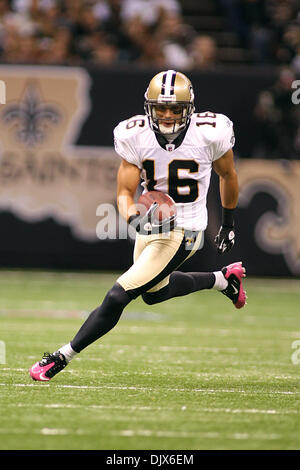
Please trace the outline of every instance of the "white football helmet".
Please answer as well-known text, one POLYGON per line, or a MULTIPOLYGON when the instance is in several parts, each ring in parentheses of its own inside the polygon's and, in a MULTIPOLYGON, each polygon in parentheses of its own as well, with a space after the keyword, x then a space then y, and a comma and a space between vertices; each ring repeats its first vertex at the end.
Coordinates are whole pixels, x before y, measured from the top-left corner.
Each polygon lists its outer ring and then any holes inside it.
POLYGON ((150 126, 153 131, 164 135, 175 134, 186 129, 190 121, 191 116, 194 111, 194 94, 192 85, 189 79, 182 73, 171 70, 161 72, 154 76, 150 82, 145 94, 145 98, 144 109, 149 121, 150 126), (163 109, 164 106, 169 107, 173 113, 178 114, 178 118, 158 118, 156 109, 163 109), (163 126, 165 121, 173 122, 173 126, 163 126))

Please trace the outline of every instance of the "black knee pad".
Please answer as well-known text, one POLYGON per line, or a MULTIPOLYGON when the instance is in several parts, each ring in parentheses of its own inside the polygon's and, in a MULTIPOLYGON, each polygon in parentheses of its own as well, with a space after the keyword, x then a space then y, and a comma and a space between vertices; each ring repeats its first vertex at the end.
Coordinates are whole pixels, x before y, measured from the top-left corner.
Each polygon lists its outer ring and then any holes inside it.
POLYGON ((117 283, 115 283, 113 287, 108 291, 103 302, 109 309, 109 310, 114 309, 119 310, 120 308, 123 309, 131 300, 131 299, 123 288, 122 286, 117 283))
POLYGON ((155 304, 156 302, 155 298, 150 294, 152 293, 146 293, 142 294, 142 296, 143 300, 146 304, 151 305, 155 304))
POLYGON ((154 292, 146 292, 142 294, 142 297, 145 303, 149 305, 151 305, 162 302, 163 301, 168 297, 169 286, 166 286, 164 287, 158 291, 154 292))

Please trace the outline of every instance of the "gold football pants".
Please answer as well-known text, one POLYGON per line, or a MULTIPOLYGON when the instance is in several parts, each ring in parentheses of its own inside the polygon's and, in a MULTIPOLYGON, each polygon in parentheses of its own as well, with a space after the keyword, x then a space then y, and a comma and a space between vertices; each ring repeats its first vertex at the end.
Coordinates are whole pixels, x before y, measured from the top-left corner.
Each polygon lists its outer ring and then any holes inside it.
POLYGON ((170 274, 202 247, 203 243, 203 232, 191 232, 178 227, 168 233, 149 235, 141 235, 137 234, 134 249, 134 263, 128 270, 116 280, 133 299, 146 292, 155 292, 168 285, 170 274))

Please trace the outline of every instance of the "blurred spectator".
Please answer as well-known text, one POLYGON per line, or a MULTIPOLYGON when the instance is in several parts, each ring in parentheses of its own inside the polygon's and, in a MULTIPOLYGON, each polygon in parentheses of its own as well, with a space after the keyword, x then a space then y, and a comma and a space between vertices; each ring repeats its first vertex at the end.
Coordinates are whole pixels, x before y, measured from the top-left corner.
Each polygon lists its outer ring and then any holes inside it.
POLYGON ((255 116, 257 124, 257 146, 254 152, 254 158, 281 158, 288 159, 300 157, 300 149, 297 138, 300 127, 300 107, 292 103, 292 83, 295 79, 295 75, 290 68, 283 68, 280 73, 278 79, 273 87, 260 93, 255 110, 255 116))
POLYGON ((296 75, 300 77, 300 47, 299 45, 296 51, 296 54, 292 61, 291 62, 291 67, 296 74, 296 75))
POLYGON ((52 39, 50 39, 43 48, 43 43, 39 43, 42 51, 40 62, 47 64, 59 64, 66 65, 72 63, 70 50, 71 42, 71 34, 69 30, 65 28, 59 28, 55 33, 52 39))
POLYGON ((145 43, 141 54, 137 62, 137 63, 141 65, 150 66, 160 69, 167 68, 166 59, 160 46, 154 38, 150 36, 148 40, 145 43))
POLYGON ((32 63, 39 62, 40 54, 40 50, 38 46, 36 38, 32 35, 23 35, 20 39, 18 53, 18 57, 17 62, 22 63, 32 63))
POLYGON ((102 43, 91 52, 90 62, 97 64, 106 65, 110 65, 116 63, 118 60, 118 50, 116 46, 107 42, 102 43))
POLYGON ((242 46, 246 47, 252 51, 254 62, 260 64, 289 64, 294 56, 295 52, 285 40, 285 34, 289 35, 288 31, 292 22, 297 20, 297 16, 299 12, 299 0, 218 0, 222 7, 225 16, 227 20, 228 29, 235 31, 238 35, 242 46))
POLYGON ((54 0, 13 0, 9 3, 11 3, 13 11, 17 12, 21 14, 28 14, 29 12, 32 8, 34 9, 38 8, 42 10, 46 11, 54 5, 55 5, 56 1, 54 0))
POLYGON ((124 34, 122 43, 120 44, 121 52, 120 50, 122 61, 133 62, 139 60, 139 59, 143 53, 144 48, 147 44, 150 38, 150 33, 146 25, 142 22, 140 17, 136 17, 124 23, 122 30, 124 34))
POLYGON ((295 6, 295 2, 292 0, 286 1, 280 0, 276 3, 272 0, 267 3, 269 19, 269 27, 273 35, 274 53, 273 62, 280 64, 289 64, 295 53, 289 42, 289 30, 296 13, 295 6))
MULTIPOLYGON (((123 0, 118 10, 119 17, 119 25, 121 20, 121 26, 117 35, 120 52, 120 60, 134 61, 141 64, 159 67, 175 66, 183 68, 187 66, 188 59, 186 51, 182 42, 186 41, 183 37, 182 19, 179 14, 180 8, 177 0, 123 0)), ((105 23, 108 31, 111 24, 111 20, 105 23)), ((116 6, 117 0, 113 0, 115 11, 115 19, 116 17, 116 6)), ((116 25, 116 18, 114 22, 116 25)))
POLYGON ((144 24, 148 26, 152 26, 158 23, 161 17, 165 15, 172 14, 178 14, 181 12, 180 3, 176 0, 123 0, 122 5, 122 18, 124 22, 129 21, 138 16, 144 24))
POLYGON ((189 45, 197 33, 192 28, 182 22, 182 16, 173 13, 164 15, 157 26, 155 37, 156 41, 160 46, 165 57, 166 62, 166 66, 181 69, 186 69, 192 67, 192 61, 188 49, 189 45))
POLYGON ((5 35, 6 31, 5 30, 5 25, 7 16, 10 11, 9 5, 7 0, 0 0, 0 51, 3 51, 3 43, 5 39, 5 35))
POLYGON ((252 52, 254 62, 262 64, 263 63, 272 63, 273 45, 273 34, 268 25, 269 20, 266 10, 266 6, 269 0, 219 0, 223 8, 227 20, 228 28, 236 32, 239 37, 241 46, 250 49, 252 52))
MULTIPOLYGON (((213 67, 218 61, 217 44, 209 33, 196 33, 193 28, 185 23, 181 11, 185 0, 0 0, 0 61, 7 62, 21 61, 23 63, 83 64, 87 62, 107 63, 126 62, 161 67, 184 69, 213 67)), ((300 69, 300 25, 299 0, 213 0, 221 5, 222 11, 227 20, 227 29, 237 32, 241 45, 248 48, 252 53, 254 63, 261 64, 290 65, 298 74, 300 69)))
POLYGON ((91 6, 80 6, 80 9, 76 4, 76 8, 71 9, 72 26, 71 26, 73 38, 73 46, 75 54, 79 56, 83 60, 88 60, 92 52, 92 40, 94 33, 102 35, 103 39, 105 35, 101 22, 95 15, 91 6))
POLYGON ((4 32, 2 44, 2 55, 5 59, 5 62, 12 63, 17 62, 19 55, 19 48, 20 40, 18 31, 16 26, 7 24, 4 28, 4 32))
POLYGON ((2 23, 5 18, 6 15, 10 10, 9 4, 8 0, 0 0, 0 23, 2 23))
POLYGON ((204 35, 198 35, 193 41, 191 45, 191 50, 192 64, 193 68, 197 69, 201 69, 212 68, 216 64, 217 60, 217 45, 215 39, 210 36, 204 35))
POLYGON ((93 11, 96 18, 100 20, 104 26, 105 30, 111 37, 115 39, 116 43, 122 44, 124 39, 122 14, 122 0, 108 0, 106 1, 97 1, 93 7, 93 11))
MULTIPOLYGON (((300 49, 300 22, 292 22, 285 28, 282 39, 282 43, 278 49, 278 56, 286 63, 290 63, 296 72, 297 74, 297 55, 299 55, 300 49)), ((298 67, 298 74, 300 70, 298 67)))
POLYGON ((241 4, 240 0, 217 0, 221 7, 225 18, 227 23, 227 29, 231 31, 235 31, 238 35, 243 44, 246 45, 247 41, 249 27, 246 20, 243 17, 241 9, 241 4))

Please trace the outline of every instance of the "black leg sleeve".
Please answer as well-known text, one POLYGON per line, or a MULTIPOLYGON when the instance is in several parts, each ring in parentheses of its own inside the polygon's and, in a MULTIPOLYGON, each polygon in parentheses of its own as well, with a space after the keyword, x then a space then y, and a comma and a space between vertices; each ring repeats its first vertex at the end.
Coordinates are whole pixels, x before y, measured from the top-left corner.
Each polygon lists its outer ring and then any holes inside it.
POLYGON ((208 289, 212 288, 215 282, 215 276, 213 273, 193 272, 185 273, 178 271, 174 271, 170 276, 169 284, 167 286, 156 292, 147 292, 142 295, 144 301, 148 304, 153 304, 167 300, 174 297, 183 296, 199 290, 208 289))
POLYGON ((102 304, 91 313, 71 342, 71 345, 75 352, 79 352, 108 332, 116 325, 124 309, 131 299, 123 288, 117 282, 108 292, 105 297, 102 304))

